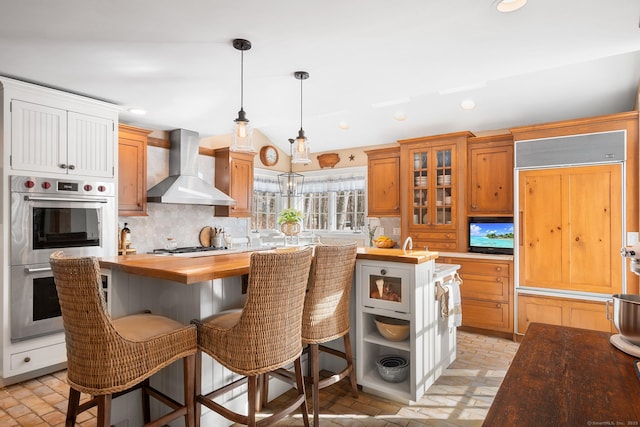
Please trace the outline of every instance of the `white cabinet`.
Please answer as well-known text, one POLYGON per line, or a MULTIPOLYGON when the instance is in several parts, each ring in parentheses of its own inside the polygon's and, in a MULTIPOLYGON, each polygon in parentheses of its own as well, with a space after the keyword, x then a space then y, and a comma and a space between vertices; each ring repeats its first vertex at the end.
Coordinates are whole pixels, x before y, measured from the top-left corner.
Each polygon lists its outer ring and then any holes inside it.
POLYGON ((438 320, 435 303, 434 266, 433 260, 416 264, 359 259, 356 264, 356 330, 357 378, 364 391, 404 403, 417 401, 436 379, 434 374, 435 358, 434 348, 435 332, 438 320), (398 383, 388 382, 382 379, 377 371, 376 360, 383 355, 400 355, 409 361, 409 376, 403 381, 398 383), (410 324, 410 335, 405 341, 389 341, 378 332, 374 320, 377 315, 407 320, 410 324), (380 293, 377 289, 382 279, 385 297, 379 298, 380 293))
POLYGON ((14 99, 11 99, 11 169, 16 170, 32 171, 42 173, 51 173, 114 178, 114 155, 115 151, 114 128, 115 124, 112 119, 99 117, 14 99))

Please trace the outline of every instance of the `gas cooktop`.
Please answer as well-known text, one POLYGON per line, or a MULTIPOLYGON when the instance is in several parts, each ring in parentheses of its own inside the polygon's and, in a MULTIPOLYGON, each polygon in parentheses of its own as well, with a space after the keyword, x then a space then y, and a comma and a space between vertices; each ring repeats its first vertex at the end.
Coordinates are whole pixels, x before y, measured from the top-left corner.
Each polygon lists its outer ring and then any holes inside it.
POLYGON ((190 247, 180 247, 173 249, 164 249, 166 248, 158 249, 153 249, 152 253, 157 254, 180 254, 193 253, 213 251, 220 250, 226 250, 226 247, 215 247, 195 246, 190 247))

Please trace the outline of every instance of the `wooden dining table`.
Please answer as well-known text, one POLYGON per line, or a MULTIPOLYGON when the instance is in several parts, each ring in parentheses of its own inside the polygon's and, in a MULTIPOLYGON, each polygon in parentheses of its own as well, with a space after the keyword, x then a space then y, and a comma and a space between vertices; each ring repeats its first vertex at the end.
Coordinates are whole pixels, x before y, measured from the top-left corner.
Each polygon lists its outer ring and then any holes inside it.
POLYGON ((638 358, 620 351, 609 342, 610 333, 537 323, 533 323, 529 327, 486 416, 483 426, 640 426, 640 382, 634 366, 638 358))

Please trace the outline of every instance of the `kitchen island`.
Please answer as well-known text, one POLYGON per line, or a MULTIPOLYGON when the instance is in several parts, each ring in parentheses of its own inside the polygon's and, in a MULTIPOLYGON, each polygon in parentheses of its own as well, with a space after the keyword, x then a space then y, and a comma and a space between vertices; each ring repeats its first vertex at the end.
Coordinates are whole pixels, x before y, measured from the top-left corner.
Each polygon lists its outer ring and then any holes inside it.
MULTIPOLYGON (((224 310, 243 306, 246 296, 243 292, 243 276, 249 273, 251 252, 235 252, 195 257, 185 257, 149 254, 116 256, 103 258, 100 262, 101 267, 111 271, 111 315, 117 317, 147 309, 155 313, 165 315, 187 324, 194 318, 201 319, 224 310)), ((405 251, 397 249, 359 248, 357 258, 361 260, 402 263, 408 266, 434 262, 438 255, 436 252, 417 251, 405 251)), ((178 362, 152 378, 152 383, 176 399, 182 399, 182 369, 178 362)), ((142 425, 138 414, 139 398, 136 394, 114 400, 112 415, 115 424, 128 420, 129 425, 142 425)), ((206 356, 202 366, 202 390, 211 390, 218 387, 233 374, 206 356)), ((201 422, 203 426, 216 426, 231 424, 218 415, 203 408, 201 422)), ((244 394, 237 394, 228 398, 224 405, 241 412, 247 403, 244 394)), ((290 386, 273 379, 269 388, 271 399, 284 391, 290 386)), ((161 411, 161 407, 157 405, 151 411, 161 411)))

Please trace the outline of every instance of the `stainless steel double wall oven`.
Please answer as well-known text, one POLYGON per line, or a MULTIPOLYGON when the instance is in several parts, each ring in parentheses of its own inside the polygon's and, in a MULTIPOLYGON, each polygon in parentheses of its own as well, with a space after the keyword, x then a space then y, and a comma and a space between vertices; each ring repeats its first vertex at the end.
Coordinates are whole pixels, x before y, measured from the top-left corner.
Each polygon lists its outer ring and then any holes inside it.
POLYGON ((10 277, 11 325, 11 340, 17 341, 62 331, 62 321, 59 303, 48 258, 54 251, 62 250, 69 256, 103 256, 114 255, 116 250, 116 219, 115 183, 111 181, 92 181, 35 177, 31 176, 12 176, 10 180, 11 194, 11 236, 10 249, 11 271, 10 277))

